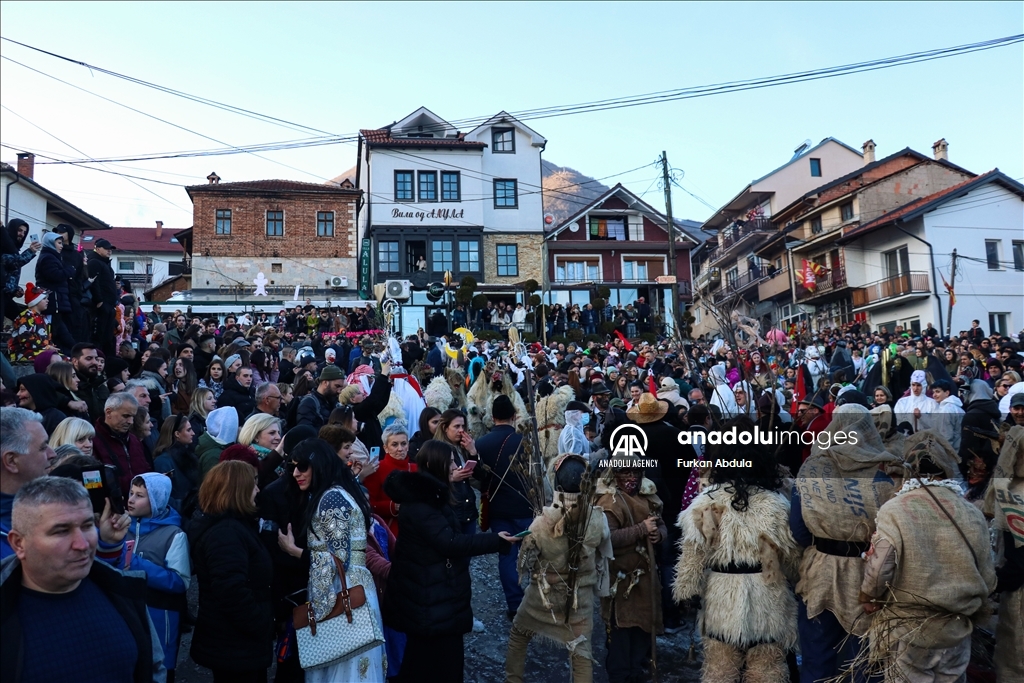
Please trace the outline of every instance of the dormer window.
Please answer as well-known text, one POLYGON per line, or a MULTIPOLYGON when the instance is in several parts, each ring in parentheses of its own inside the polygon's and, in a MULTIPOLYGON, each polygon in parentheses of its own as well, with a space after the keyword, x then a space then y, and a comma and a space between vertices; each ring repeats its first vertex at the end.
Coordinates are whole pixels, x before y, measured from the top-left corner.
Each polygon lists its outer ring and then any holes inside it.
POLYGON ((492 152, 497 153, 515 153, 515 131, 511 128, 494 128, 492 131, 492 152))

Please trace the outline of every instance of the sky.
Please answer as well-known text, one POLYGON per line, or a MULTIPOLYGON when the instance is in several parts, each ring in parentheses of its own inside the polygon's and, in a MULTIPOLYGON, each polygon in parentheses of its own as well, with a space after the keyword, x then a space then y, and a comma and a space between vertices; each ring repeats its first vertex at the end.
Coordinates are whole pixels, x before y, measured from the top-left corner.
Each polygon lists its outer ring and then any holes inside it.
MULTIPOLYGON (((384 126, 423 106, 451 120, 816 69, 1024 33, 1024 3, 467 3, 46 3, 1 2, 2 36, 139 79, 338 135, 384 126)), ((949 141, 949 160, 979 174, 996 167, 1015 179, 1024 178, 1024 45, 1018 44, 956 57, 794 85, 525 122, 549 140, 543 158, 613 184, 619 181, 661 209, 664 202, 653 164, 664 150, 687 192, 673 189, 674 215, 702 221, 750 182, 788 161, 800 143, 834 137, 857 149, 870 137, 880 158, 909 146, 928 155, 936 139, 949 141)), ((14 164, 16 151, 26 150, 61 158, 106 157, 208 149, 305 138, 316 133, 258 121, 134 84, 3 41, 0 47, 0 158, 14 164), (61 83, 9 59, 68 82, 61 83)), ((263 153, 103 164, 99 168, 163 182, 159 184, 75 166, 36 163, 35 180, 111 225, 186 228, 192 224, 191 204, 182 186, 202 183, 213 170, 226 182, 273 178, 322 183, 355 165, 355 143, 263 153)))

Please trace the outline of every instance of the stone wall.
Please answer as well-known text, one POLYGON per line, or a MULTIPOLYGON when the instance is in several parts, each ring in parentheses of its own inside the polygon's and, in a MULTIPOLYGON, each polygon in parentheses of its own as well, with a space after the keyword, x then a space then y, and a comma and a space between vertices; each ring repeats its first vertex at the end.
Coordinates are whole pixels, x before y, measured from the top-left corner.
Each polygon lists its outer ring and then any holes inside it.
POLYGON ((232 286, 239 283, 255 290, 253 282, 259 272, 263 272, 269 282, 268 286, 285 287, 292 291, 297 284, 318 289, 329 288, 329 279, 335 275, 348 277, 348 291, 353 292, 357 289, 357 260, 353 258, 278 257, 226 256, 210 257, 195 255, 193 259, 193 289, 217 289, 222 286, 232 286))
POLYGON ((543 256, 543 233, 485 233, 483 239, 483 259, 484 281, 480 284, 495 285, 512 284, 532 279, 542 284, 543 256), (517 277, 498 277, 497 272, 497 246, 499 245, 514 244, 518 246, 518 260, 519 272, 517 277))

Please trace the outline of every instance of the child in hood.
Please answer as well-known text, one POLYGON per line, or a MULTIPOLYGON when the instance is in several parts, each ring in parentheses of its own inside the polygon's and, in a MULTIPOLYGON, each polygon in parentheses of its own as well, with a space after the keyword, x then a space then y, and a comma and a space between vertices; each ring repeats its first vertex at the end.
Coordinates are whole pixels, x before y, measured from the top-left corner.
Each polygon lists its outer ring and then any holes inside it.
POLYGON ((187 535, 181 530, 182 518, 169 504, 172 485, 170 478, 161 473, 145 473, 132 479, 127 508, 133 522, 124 550, 122 568, 126 570, 144 571, 147 582, 146 602, 151 619, 164 651, 164 664, 168 673, 168 681, 172 680, 177 659, 181 616, 187 610, 186 593, 190 584, 191 570, 187 535))

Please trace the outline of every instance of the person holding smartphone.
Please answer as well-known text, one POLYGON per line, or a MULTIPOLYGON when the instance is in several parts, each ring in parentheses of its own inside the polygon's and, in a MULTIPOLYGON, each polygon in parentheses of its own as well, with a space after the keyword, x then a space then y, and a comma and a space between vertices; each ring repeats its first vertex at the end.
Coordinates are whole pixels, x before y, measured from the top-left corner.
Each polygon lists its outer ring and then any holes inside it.
POLYGON ((452 477, 454 501, 451 505, 461 526, 462 533, 470 534, 476 533, 478 516, 476 495, 469 481, 475 465, 469 466, 469 462, 478 460, 478 454, 474 439, 466 429, 466 422, 463 413, 458 410, 448 410, 441 414, 441 421, 433 438, 451 446, 454 450, 455 470, 452 477))
POLYGON ((22 250, 28 236, 29 228, 28 223, 21 219, 15 218, 8 223, 5 229, 0 230, 0 248, 4 278, 2 284, 2 305, 4 317, 13 321, 24 307, 14 301, 15 298, 21 298, 25 293, 20 284, 22 267, 30 263, 43 246, 38 239, 32 240, 27 248, 22 250))

